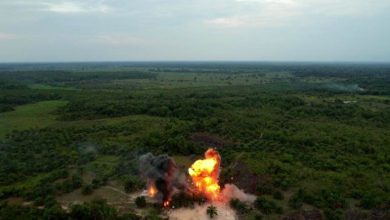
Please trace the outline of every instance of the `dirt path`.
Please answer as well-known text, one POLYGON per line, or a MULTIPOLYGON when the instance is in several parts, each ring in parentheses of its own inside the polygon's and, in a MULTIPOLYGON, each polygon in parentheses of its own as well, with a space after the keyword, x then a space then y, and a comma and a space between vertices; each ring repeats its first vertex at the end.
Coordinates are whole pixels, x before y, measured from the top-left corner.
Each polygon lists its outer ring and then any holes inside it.
POLYGON ((128 194, 127 194, 123 191, 119 189, 112 186, 104 186, 102 187, 107 188, 119 193, 125 196, 128 196, 128 194))

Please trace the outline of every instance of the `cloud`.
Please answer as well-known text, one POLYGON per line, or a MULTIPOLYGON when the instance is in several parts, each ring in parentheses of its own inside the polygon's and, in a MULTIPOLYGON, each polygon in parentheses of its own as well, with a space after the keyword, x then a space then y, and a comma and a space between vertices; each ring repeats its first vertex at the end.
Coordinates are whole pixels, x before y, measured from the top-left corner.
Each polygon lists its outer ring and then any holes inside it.
POLYGON ((378 58, 389 60, 389 20, 390 0, 369 1, 365 0, 186 0, 133 0, 129 1, 117 0, 0 0, 0 26, 1 60, 24 59, 36 59, 39 54, 41 58, 54 59, 101 59, 102 55, 109 59, 136 58, 175 59, 267 59, 289 60, 294 59, 300 60, 311 59, 345 60, 378 58), (20 50, 27 51, 30 48, 30 53, 15 54, 20 50), (48 49, 42 50, 46 44, 48 49), (106 51, 100 54, 96 51, 106 51), (236 42, 233 46, 230 42, 236 42), (14 53, 14 57, 9 56, 14 53))
POLYGON ((145 46, 149 45, 154 44, 154 42, 150 40, 129 35, 119 34, 110 34, 108 35, 102 35, 98 36, 95 38, 95 42, 101 44, 118 47, 127 46, 145 46))
POLYGON ((55 13, 65 14, 96 13, 107 13, 111 11, 112 7, 105 2, 105 0, 83 0, 81 1, 71 0, 16 0, 12 1, 8 0, 2 0, 1 4, 5 6, 11 6, 17 7, 14 9, 23 9, 27 11, 36 11, 40 12, 45 11, 55 13))
POLYGON ((329 16, 341 18, 344 17, 365 17, 375 15, 381 11, 385 11, 389 8, 390 2, 386 0, 369 1, 363 0, 318 0, 312 2, 308 0, 300 0, 305 6, 306 11, 311 12, 309 13, 325 16, 329 16))
POLYGON ((5 33, 0 33, 0 40, 12 40, 17 38, 17 35, 13 34, 5 33))
POLYGON ((310 19, 323 20, 329 18, 343 19, 344 18, 362 18, 370 16, 374 16, 382 11, 386 11, 389 7, 390 3, 386 1, 377 1, 374 3, 361 0, 282 0, 231 0, 229 4, 237 9, 226 14, 225 16, 206 19, 205 23, 211 25, 227 28, 250 27, 255 28, 288 26, 290 24, 306 24, 310 23, 310 19))
POLYGON ((301 13, 299 9, 301 8, 301 4, 293 0, 235 0, 236 4, 244 4, 248 6, 243 10, 237 11, 235 15, 223 17, 213 18, 205 21, 209 24, 227 28, 250 27, 275 27, 282 26, 290 22, 301 13))
POLYGON ((206 19, 206 23, 219 26, 226 27, 240 27, 246 24, 243 20, 242 18, 238 17, 220 17, 222 18, 218 18, 207 20, 206 19))
POLYGON ((46 7, 43 9, 51 12, 67 14, 70 13, 105 13, 109 12, 111 8, 107 5, 103 3, 99 2, 91 2, 87 3, 68 1, 64 1, 66 2, 59 2, 55 3, 51 2, 42 2, 41 4, 46 7))

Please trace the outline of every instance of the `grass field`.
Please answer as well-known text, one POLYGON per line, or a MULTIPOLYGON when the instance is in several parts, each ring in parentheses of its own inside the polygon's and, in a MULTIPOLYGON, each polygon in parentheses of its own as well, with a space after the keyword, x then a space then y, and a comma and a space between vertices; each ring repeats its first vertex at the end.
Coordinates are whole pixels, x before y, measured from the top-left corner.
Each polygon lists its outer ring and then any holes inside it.
POLYGON ((44 90, 70 90, 74 91, 79 89, 77 89, 72 87, 56 86, 49 85, 43 84, 33 84, 29 86, 31 89, 44 90))
POLYGON ((42 128, 50 125, 55 123, 55 116, 51 113, 59 107, 63 106, 68 102, 64 101, 43 101, 37 103, 24 105, 16 107, 15 111, 3 113, 0 114, 0 138, 2 138, 9 132, 13 130, 22 130, 32 128, 42 128))
POLYGON ((94 173, 96 176, 103 177, 108 177, 112 176, 115 171, 115 167, 117 166, 119 161, 118 157, 114 156, 100 156, 95 160, 91 162, 86 165, 85 170, 88 172, 94 173))

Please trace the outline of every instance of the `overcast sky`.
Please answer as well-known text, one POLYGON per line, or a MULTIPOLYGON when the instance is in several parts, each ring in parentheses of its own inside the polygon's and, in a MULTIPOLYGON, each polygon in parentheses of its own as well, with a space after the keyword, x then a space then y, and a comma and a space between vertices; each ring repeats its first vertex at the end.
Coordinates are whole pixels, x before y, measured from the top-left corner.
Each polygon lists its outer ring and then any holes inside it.
POLYGON ((71 61, 101 61, 198 60, 303 61, 363 61, 390 62, 390 0, 0 0, 0 62, 71 61))

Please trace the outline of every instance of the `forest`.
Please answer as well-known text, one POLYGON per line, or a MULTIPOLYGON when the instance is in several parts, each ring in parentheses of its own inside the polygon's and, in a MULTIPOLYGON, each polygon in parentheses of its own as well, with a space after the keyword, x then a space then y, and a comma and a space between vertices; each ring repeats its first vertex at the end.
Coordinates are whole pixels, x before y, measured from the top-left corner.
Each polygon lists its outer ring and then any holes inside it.
MULTIPOLYGON (((110 63, 0 64, 0 219, 167 219, 166 210, 153 201, 140 195, 145 188, 145 180, 139 176, 138 158, 149 151, 155 155, 167 154, 173 158, 182 171, 208 148, 215 148, 222 155, 220 185, 232 183, 247 193, 257 197, 252 205, 231 199, 229 206, 236 212, 238 219, 331 220, 390 219, 390 64, 326 63, 191 62, 190 62, 120 62, 110 63)), ((172 200, 176 208, 193 206, 200 201, 179 193, 174 195, 172 200)))

